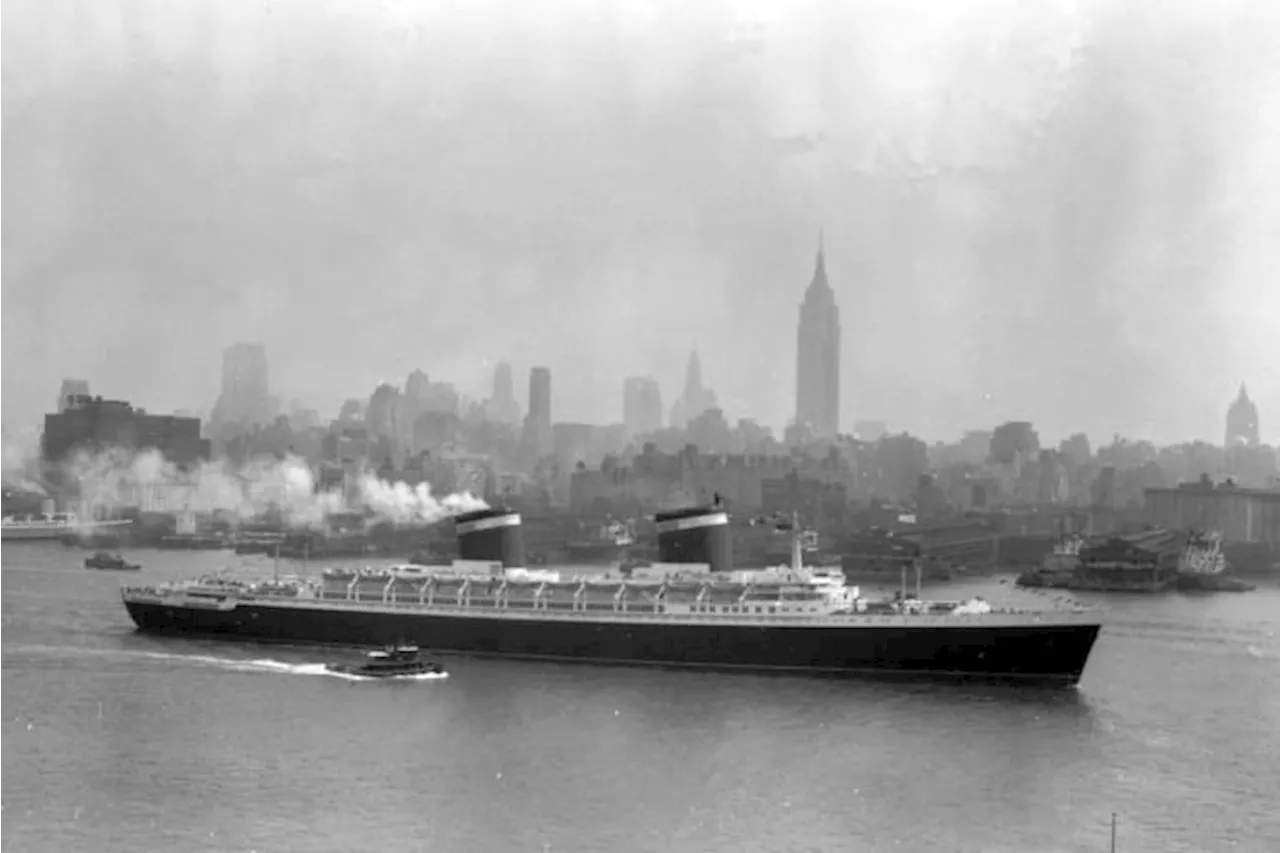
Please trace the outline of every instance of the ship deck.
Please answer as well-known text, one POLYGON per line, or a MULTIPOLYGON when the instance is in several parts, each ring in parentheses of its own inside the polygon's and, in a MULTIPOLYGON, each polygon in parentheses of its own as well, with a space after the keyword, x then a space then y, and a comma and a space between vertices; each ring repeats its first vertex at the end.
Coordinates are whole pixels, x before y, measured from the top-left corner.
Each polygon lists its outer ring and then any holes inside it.
MULTIPOLYGON (((619 623, 791 627, 829 627, 976 628, 1050 626, 1102 626, 1100 617, 1091 611, 1071 611, 993 610, 987 613, 960 614, 946 613, 756 613, 670 612, 638 607, 618 610, 478 605, 264 596, 228 592, 226 599, 227 608, 243 606, 319 611, 433 615, 501 620, 597 622, 619 623)), ((167 594, 125 587, 121 592, 124 601, 181 609, 189 606, 201 609, 209 609, 208 591, 200 604, 193 604, 183 593, 167 594)))

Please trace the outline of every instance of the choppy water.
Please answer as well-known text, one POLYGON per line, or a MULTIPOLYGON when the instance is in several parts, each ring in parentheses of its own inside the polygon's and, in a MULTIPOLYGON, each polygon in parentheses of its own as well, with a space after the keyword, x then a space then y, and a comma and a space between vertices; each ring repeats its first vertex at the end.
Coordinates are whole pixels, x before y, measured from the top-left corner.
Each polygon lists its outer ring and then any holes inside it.
MULTIPOLYGON (((121 584, 190 576, 241 558, 219 553, 129 552, 146 570, 131 575, 85 571, 80 551, 35 544, 3 548, 3 845, 5 851, 673 851, 1106 851, 1111 811, 1119 813, 1119 851, 1280 850, 1280 593, 1275 584, 1248 595, 1091 598, 1112 608, 1079 691, 1065 692, 886 684, 447 659, 450 678, 424 683, 357 683, 325 674, 322 666, 335 652, 144 637, 134 633, 116 592, 121 584)), ((1030 595, 987 581, 964 588, 997 597, 1030 595)))

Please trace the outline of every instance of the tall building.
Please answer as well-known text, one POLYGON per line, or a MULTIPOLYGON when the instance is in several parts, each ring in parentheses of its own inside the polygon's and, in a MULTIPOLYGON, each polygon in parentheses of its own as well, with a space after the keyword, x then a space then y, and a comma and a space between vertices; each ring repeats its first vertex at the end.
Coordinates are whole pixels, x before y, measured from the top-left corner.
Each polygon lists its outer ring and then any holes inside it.
POLYGON ((629 435, 636 436, 660 430, 663 425, 663 414, 660 387, 657 381, 651 377, 632 376, 624 380, 623 399, 623 422, 629 435))
POLYGON ((197 418, 151 415, 123 401, 105 400, 99 397, 80 396, 69 399, 65 408, 58 413, 45 415, 41 447, 42 458, 49 463, 62 462, 79 449, 91 453, 116 448, 158 451, 169 461, 179 465, 193 465, 210 458, 210 441, 201 438, 201 424, 197 418))
POLYGON ((401 395, 399 389, 389 383, 383 382, 376 387, 366 408, 366 427, 373 438, 395 437, 397 433, 397 424, 401 402, 401 395))
POLYGON ((511 364, 502 362, 495 366, 492 397, 484 403, 485 418, 492 422, 518 426, 520 422, 520 407, 515 398, 511 364))
POLYGON ((202 437, 199 418, 149 414, 122 401, 86 396, 71 397, 62 411, 45 416, 40 450, 46 476, 59 505, 84 518, 105 518, 128 506, 149 512, 177 512, 201 503, 199 485, 186 477, 173 477, 178 472, 196 469, 211 456, 211 441, 202 437), (174 468, 162 471, 150 465, 122 464, 130 453, 156 452, 174 468), (110 464, 64 465, 81 454, 124 453, 110 464))
POLYGON ((670 418, 670 427, 678 429, 682 429, 705 412, 717 407, 717 399, 713 390, 703 385, 700 358, 695 348, 691 353, 687 367, 684 387, 681 396, 673 405, 670 418))
POLYGON ((60 413, 66 411, 76 399, 90 396, 90 390, 89 383, 85 380, 67 378, 62 381, 56 408, 56 412, 60 413))
POLYGON ((415 401, 421 401, 426 399, 430 381, 428 374, 420 369, 415 369, 409 375, 406 381, 405 390, 405 396, 415 401))
POLYGON ((1229 408, 1227 413, 1224 446, 1229 447, 1240 444, 1255 446, 1259 444, 1260 425, 1257 407, 1249 397, 1245 386, 1242 382, 1237 398, 1229 408))
POLYGON ((545 455, 551 451, 551 371, 545 367, 533 367, 530 372, 529 389, 529 405, 522 433, 522 443, 527 458, 538 458, 545 455))
POLYGON ((508 362, 501 362, 495 367, 493 383, 493 397, 497 400, 514 400, 514 389, 512 369, 508 362))
POLYGON ((820 235, 815 271, 801 306, 798 330, 796 403, 796 424, 807 424, 818 436, 833 436, 838 433, 840 405, 840 362, 841 358, 839 310, 827 278, 823 243, 820 235))
POLYGON ((231 425, 250 426, 269 423, 276 415, 269 391, 268 363, 264 345, 256 343, 239 343, 224 351, 221 393, 210 416, 211 426, 217 429, 231 425))

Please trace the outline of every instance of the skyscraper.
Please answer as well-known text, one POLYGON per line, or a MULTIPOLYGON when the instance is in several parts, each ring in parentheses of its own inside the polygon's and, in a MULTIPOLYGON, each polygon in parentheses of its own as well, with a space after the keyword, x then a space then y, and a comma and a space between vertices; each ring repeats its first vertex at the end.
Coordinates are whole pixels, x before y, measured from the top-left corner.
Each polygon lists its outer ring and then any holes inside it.
POLYGON ((530 372, 529 389, 529 406, 522 433, 522 444, 528 458, 537 458, 547 454, 551 448, 551 371, 545 367, 533 367, 530 372))
POLYGON ((1255 446, 1259 444, 1260 436, 1259 415, 1256 406, 1248 395, 1246 387, 1242 384, 1236 399, 1228 409, 1224 444, 1228 447, 1240 444, 1255 446))
POLYGON ((69 408, 78 397, 86 397, 90 395, 89 383, 85 380, 67 378, 62 381, 56 411, 60 413, 69 408))
POLYGON ((718 407, 716 396, 713 390, 703 385, 700 358, 695 348, 691 353, 687 366, 685 382, 683 391, 672 407, 669 423, 672 428, 683 429, 692 421, 707 411, 718 407))
POLYGON ((663 425, 663 415, 660 388, 656 380, 650 377, 632 376, 624 380, 623 421, 629 435, 635 436, 653 432, 661 429, 663 425))
POLYGON ((514 389, 511 365, 507 362, 501 362, 495 367, 493 385, 493 398, 499 400, 514 400, 514 389))
POLYGON ((429 375, 420 369, 416 369, 408 375, 405 387, 405 397, 416 402, 420 402, 426 399, 430 382, 429 375))
POLYGON ((257 343, 240 343, 230 347, 224 352, 222 376, 222 389, 211 416, 211 426, 264 424, 270 422, 276 415, 269 391, 268 363, 264 345, 257 343))
POLYGON ((506 362, 501 362, 495 367, 493 382, 493 394, 485 403, 485 416, 490 421, 519 427, 521 409, 515 399, 511 365, 506 362))
POLYGON ((796 405, 795 419, 797 424, 807 424, 819 436, 835 436, 839 431, 839 417, 840 335, 839 310, 827 278, 823 243, 820 235, 814 275, 801 304, 798 331, 796 405))

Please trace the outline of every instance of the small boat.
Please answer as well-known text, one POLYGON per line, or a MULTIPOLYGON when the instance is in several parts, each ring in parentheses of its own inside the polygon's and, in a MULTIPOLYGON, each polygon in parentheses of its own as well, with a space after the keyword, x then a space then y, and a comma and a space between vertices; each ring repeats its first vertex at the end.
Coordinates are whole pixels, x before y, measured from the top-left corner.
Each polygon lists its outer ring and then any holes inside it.
POLYGON ((130 563, 120 556, 99 551, 84 560, 84 568, 89 569, 129 571, 137 571, 142 569, 141 564, 130 563))
POLYGON ((383 650, 369 652, 363 664, 346 664, 336 663, 326 665, 330 671, 342 674, 372 678, 411 678, 432 675, 445 675, 445 669, 438 663, 421 659, 419 650, 416 646, 400 645, 383 650))

